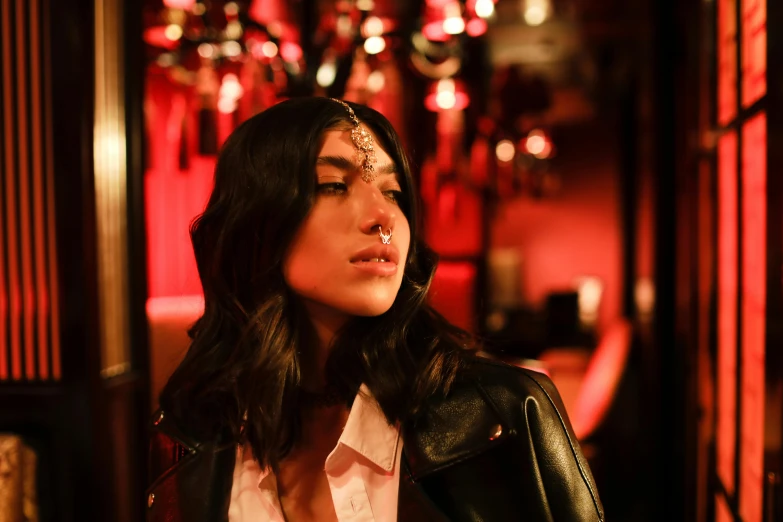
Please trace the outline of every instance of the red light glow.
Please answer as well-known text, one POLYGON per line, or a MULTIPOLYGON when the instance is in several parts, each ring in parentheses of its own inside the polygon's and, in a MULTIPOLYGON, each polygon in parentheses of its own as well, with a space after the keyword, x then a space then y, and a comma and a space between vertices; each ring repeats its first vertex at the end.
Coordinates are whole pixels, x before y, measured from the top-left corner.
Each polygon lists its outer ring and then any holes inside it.
POLYGON ((733 522, 735 519, 731 511, 726 502, 725 498, 721 493, 717 493, 715 498, 716 502, 715 522, 733 522))
POLYGON ((736 39, 737 26, 736 7, 736 0, 718 0, 717 54, 718 62, 717 68, 718 84, 718 122, 722 125, 726 125, 736 116, 737 96, 736 82, 737 78, 736 39))
POLYGON ((455 35, 460 34, 465 31, 465 23, 464 19, 460 16, 453 16, 448 18, 443 21, 443 31, 450 35, 455 35))
POLYGON ((717 405, 717 473, 727 491, 732 495, 735 488, 734 478, 736 427, 736 360, 738 271, 737 262, 738 207, 737 202, 737 135, 733 131, 721 137, 718 144, 718 308, 717 405))
POLYGON ((742 102, 744 107, 748 107, 766 93, 767 87, 766 72, 767 66, 766 62, 767 56, 767 27, 766 0, 742 0, 741 4, 743 28, 742 35, 742 102))
POLYGON ((301 47, 297 44, 293 42, 283 42, 280 46, 279 52, 281 57, 287 62, 298 62, 302 58, 303 54, 301 47))
POLYGON ((373 55, 381 53, 386 47, 386 42, 384 38, 380 36, 370 36, 364 43, 364 49, 367 54, 373 55))
POLYGON ((521 144, 528 153, 540 159, 546 159, 553 153, 553 145, 551 139, 547 136, 545 132, 539 129, 535 129, 528 134, 527 138, 523 139, 521 144))
POLYGON ((591 358, 578 394, 572 418, 573 427, 578 440, 582 440, 593 432, 605 415, 615 394, 627 362, 631 343, 631 326, 626 320, 619 320, 610 327, 602 338, 591 358))
POLYGON ((280 0, 253 0, 248 12, 249 16, 256 21, 265 25, 285 19, 286 10, 284 2, 280 0))
POLYGON ((155 47, 171 50, 177 47, 178 42, 167 37, 166 33, 167 27, 165 26, 154 26, 145 30, 143 34, 143 38, 145 42, 155 47))
MULTIPOLYGON (((438 94, 434 93, 427 96, 425 100, 425 107, 431 111, 436 112, 445 108, 449 108, 457 110, 464 110, 469 104, 469 98, 466 93, 458 92, 454 94, 454 101, 452 107, 441 107, 438 103, 438 94)), ((445 95, 441 94, 441 103, 445 99, 445 95)))
POLYGON ((384 24, 383 20, 378 17, 374 16, 369 16, 365 21, 361 29, 362 35, 366 38, 376 36, 380 36, 385 32, 384 24))
POLYGON ((168 39, 173 41, 177 41, 181 38, 183 34, 183 30, 181 26, 176 24, 169 24, 164 30, 164 36, 168 39))
MULTIPOLYGON (((275 43, 271 41, 267 41, 262 44, 258 47, 260 54, 266 58, 274 58, 278 53, 278 47, 275 43)), ((255 45, 254 48, 255 51, 255 45)))
POLYGON ((469 331, 474 330, 474 316, 473 309, 476 267, 469 263, 443 261, 439 264, 434 277, 429 295, 430 304, 451 322, 456 325, 469 331))
POLYGON ((741 394, 740 494, 739 511, 743 520, 761 522, 764 478, 764 442, 766 303, 767 247, 766 241, 767 225, 767 143, 766 113, 759 113, 743 125, 742 156, 742 294, 741 304, 742 324, 742 371, 741 394))
POLYGON ((425 98, 425 107, 429 110, 435 112, 452 109, 457 110, 464 110, 469 104, 470 100, 461 82, 450 78, 446 78, 434 83, 430 93, 425 98))
POLYGON ((533 136, 528 138, 526 142, 526 147, 529 153, 536 155, 541 153, 545 148, 546 143, 545 139, 541 136, 533 136))
POLYGON ((509 140, 502 140, 495 146, 495 153, 498 160, 502 162, 510 162, 514 157, 516 153, 516 149, 513 143, 509 140))
POLYGON ((494 0, 469 0, 466 5, 468 10, 475 13, 478 16, 485 19, 491 17, 495 12, 494 0))
POLYGON ((179 9, 188 10, 192 8, 196 0, 164 0, 163 2, 166 7, 174 9, 179 9))
POLYGON ((427 23, 422 29, 422 33, 428 40, 438 42, 442 42, 448 40, 451 36, 445 32, 443 25, 443 22, 439 20, 427 23))
POLYGON ((483 19, 479 18, 473 18, 467 23, 466 28, 466 32, 469 36, 474 37, 480 36, 486 32, 487 28, 487 23, 483 19))

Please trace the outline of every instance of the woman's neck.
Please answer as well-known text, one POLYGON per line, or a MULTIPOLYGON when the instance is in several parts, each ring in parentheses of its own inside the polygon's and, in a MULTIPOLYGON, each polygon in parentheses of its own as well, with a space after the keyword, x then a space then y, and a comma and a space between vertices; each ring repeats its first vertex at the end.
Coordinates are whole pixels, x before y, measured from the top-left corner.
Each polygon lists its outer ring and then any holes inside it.
POLYGON ((323 389, 326 383, 325 367, 337 333, 346 323, 350 317, 344 313, 308 300, 304 305, 312 328, 308 335, 304 337, 300 365, 302 387, 309 391, 318 391, 323 389))

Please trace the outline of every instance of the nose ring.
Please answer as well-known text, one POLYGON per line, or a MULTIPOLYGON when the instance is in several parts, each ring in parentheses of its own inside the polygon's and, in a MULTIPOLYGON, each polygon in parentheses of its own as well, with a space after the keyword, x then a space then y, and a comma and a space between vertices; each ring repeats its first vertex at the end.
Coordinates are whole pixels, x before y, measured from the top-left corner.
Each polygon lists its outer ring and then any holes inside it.
POLYGON ((379 236, 382 242, 382 243, 387 245, 390 244, 392 235, 392 231, 393 230, 389 229, 387 234, 384 234, 382 228, 379 224, 379 236))

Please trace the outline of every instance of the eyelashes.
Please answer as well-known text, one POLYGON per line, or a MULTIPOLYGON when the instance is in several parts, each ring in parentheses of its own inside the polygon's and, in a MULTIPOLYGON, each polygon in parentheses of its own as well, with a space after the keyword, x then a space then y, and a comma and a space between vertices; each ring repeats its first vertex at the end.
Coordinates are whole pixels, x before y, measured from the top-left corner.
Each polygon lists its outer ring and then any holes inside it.
POLYGON ((391 201, 398 204, 402 203, 405 199, 405 195, 402 191, 398 190, 388 190, 383 192, 384 196, 391 201))
POLYGON ((345 183, 337 182, 330 182, 328 183, 322 183, 318 184, 316 188, 316 192, 320 194, 343 194, 347 192, 347 186, 345 183))
MULTIPOLYGON (((347 194, 348 188, 347 184, 340 182, 329 182, 327 183, 319 183, 316 187, 316 191, 318 194, 331 195, 343 195, 347 194)), ((396 204, 402 204, 406 199, 403 191, 394 189, 382 191, 383 195, 390 201, 396 204)))

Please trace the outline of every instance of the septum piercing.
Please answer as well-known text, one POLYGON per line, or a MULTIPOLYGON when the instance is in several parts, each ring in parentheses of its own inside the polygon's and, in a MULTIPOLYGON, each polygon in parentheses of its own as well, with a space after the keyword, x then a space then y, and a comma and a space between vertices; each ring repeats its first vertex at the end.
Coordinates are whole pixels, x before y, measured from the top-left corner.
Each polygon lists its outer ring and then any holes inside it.
POLYGON ((383 244, 387 244, 386 245, 390 244, 392 235, 392 230, 390 229, 388 230, 388 234, 384 234, 382 228, 379 224, 379 236, 383 244))

